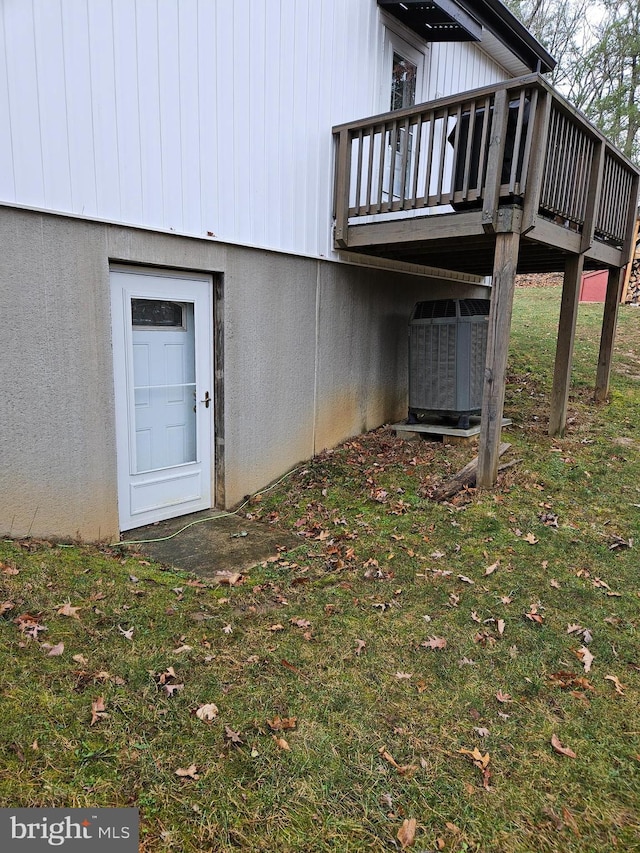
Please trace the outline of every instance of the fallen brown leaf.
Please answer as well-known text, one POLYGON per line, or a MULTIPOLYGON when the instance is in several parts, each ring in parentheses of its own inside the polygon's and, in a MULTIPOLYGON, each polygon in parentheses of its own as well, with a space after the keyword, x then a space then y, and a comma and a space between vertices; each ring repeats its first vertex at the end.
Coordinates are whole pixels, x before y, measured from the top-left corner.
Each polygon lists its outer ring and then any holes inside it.
POLYGON ((496 699, 501 703, 509 703, 513 701, 511 695, 503 692, 499 689, 496 694, 496 699))
POLYGON ((415 771, 417 767, 413 765, 399 765, 385 747, 381 747, 379 750, 380 755, 397 770, 400 775, 409 775, 415 771))
POLYGON ((94 725, 97 721, 106 716, 108 716, 105 709, 104 698, 103 696, 99 696, 96 700, 92 702, 91 708, 92 712, 92 717, 90 725, 94 725))
POLYGON ((217 583, 232 586, 238 585, 242 579, 242 575, 241 573, 228 570, 214 572, 213 580, 217 583))
POLYGON ((240 733, 235 731, 225 724, 225 736, 231 744, 242 744, 243 742, 241 738, 240 733))
POLYGON ((398 831, 397 836, 403 850, 414 844, 417 825, 416 819, 412 818, 410 819, 405 819, 402 825, 398 831))
POLYGON ((311 622, 308 620, 300 618, 292 618, 288 621, 295 626, 302 628, 308 628, 311 626, 311 622))
POLYGON ((487 752, 484 756, 476 746, 474 749, 470 750, 463 748, 459 749, 458 752, 471 758, 475 766, 482 770, 485 770, 490 762, 490 754, 487 752))
POLYGON ((273 738, 277 746, 281 749, 286 751, 290 751, 290 747, 287 741, 283 737, 278 737, 274 735, 273 738))
POLYGON ((43 632, 48 630, 46 626, 39 623, 38 618, 28 613, 24 613, 14 619, 13 622, 18 626, 19 630, 27 635, 37 639, 40 632, 43 632))
POLYGON ((212 703, 208 703, 200 706, 195 712, 196 716, 201 720, 208 723, 213 721, 217 716, 219 712, 218 707, 212 703))
POLYGON ((617 535, 612 535, 612 542, 609 547, 610 550, 613 550, 625 548, 632 548, 634 540, 631 537, 627 540, 617 535))
POLYGON ((273 731, 280 731, 290 729, 295 729, 297 725, 297 717, 283 718, 277 715, 271 720, 267 719, 267 723, 273 731))
POLYGON ((188 768, 179 768, 175 770, 175 775, 176 775, 182 778, 197 780, 201 777, 199 775, 197 772, 197 767, 195 764, 191 764, 188 768))
POLYGON ((608 680, 614 683, 616 692, 621 695, 624 695, 624 691, 625 689, 624 685, 622 685, 617 677, 613 675, 606 675, 604 680, 608 680))
POLYGON ((553 734, 551 740, 551 744, 554 750, 558 753, 567 757, 573 758, 577 757, 575 752, 569 748, 562 745, 556 734, 553 734))
POLYGON ((427 641, 422 642, 420 645, 423 647, 430 648, 434 650, 441 650, 447 647, 447 642, 445 638, 439 637, 434 637, 430 636, 427 641))
POLYGON ((355 652, 356 656, 360 656, 365 649, 366 647, 366 642, 360 639, 356 639, 356 647, 355 652))
POLYGON ((561 688, 571 688, 578 687, 584 690, 595 690, 588 680, 582 676, 578 676, 574 673, 570 671, 560 671, 549 675, 549 679, 561 688))
POLYGON ((526 618, 539 624, 542 624, 544 621, 544 617, 537 612, 537 607, 534 605, 532 605, 529 612, 525 614, 526 618))
POLYGON ((594 656, 585 645, 573 653, 582 661, 586 674, 590 671, 594 658, 594 656))
POLYGON ((474 642, 483 646, 492 646, 496 644, 497 640, 490 634, 485 630, 478 632, 473 638, 474 642))
POLYGON ((163 685, 169 681, 169 679, 176 679, 177 677, 175 670, 173 666, 169 666, 166 671, 157 676, 159 684, 163 685))
POLYGON ((121 686, 125 684, 125 681, 121 678, 117 676, 112 676, 110 672, 104 670, 100 671, 97 671, 93 676, 94 681, 99 682, 106 682, 110 680, 117 684, 121 685, 121 686))
POLYGON ((78 612, 80 608, 71 606, 70 601, 68 601, 57 610, 57 615, 61 615, 77 619, 79 619, 78 612))

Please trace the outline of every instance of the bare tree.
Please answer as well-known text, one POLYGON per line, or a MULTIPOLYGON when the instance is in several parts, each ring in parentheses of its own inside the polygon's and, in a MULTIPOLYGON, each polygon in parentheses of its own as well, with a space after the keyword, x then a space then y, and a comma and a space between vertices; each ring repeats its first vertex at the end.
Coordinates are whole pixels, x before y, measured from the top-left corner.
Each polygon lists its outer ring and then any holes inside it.
POLYGON ((556 86, 568 92, 575 77, 575 67, 582 55, 585 39, 589 37, 589 26, 587 12, 589 5, 588 0, 506 0, 506 4, 513 12, 548 50, 558 63, 551 75, 551 81, 556 86))
POLYGON ((577 104, 619 147, 630 158, 640 161, 640 7, 636 0, 604 0, 606 14, 597 32, 597 41, 585 55, 583 66, 582 103, 577 104))
POLYGON ((586 0, 506 0, 506 4, 559 62, 552 75, 552 81, 569 100, 582 111, 631 159, 640 161, 640 6, 636 0, 601 0, 595 4, 586 0))

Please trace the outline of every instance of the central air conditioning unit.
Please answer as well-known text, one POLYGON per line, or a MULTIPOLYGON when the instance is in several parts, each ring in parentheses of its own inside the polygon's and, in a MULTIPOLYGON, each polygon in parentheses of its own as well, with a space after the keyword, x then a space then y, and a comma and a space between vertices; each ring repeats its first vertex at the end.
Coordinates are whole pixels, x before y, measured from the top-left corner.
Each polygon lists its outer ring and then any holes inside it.
POLYGON ((490 301, 481 299, 444 299, 418 302, 415 306, 409 322, 409 412, 408 423, 417 423, 422 419, 436 416, 457 419, 460 429, 469 429, 469 415, 480 413, 482 402, 490 301))

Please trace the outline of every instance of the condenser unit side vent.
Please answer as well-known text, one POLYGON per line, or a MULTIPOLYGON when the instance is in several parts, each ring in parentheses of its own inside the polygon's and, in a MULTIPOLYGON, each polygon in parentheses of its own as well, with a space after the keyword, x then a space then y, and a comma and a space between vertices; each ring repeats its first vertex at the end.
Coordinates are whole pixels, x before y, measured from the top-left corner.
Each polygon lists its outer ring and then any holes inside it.
POLYGON ((468 299, 426 300, 417 303, 411 316, 409 327, 409 417, 413 418, 432 414, 460 418, 481 411, 490 300, 468 299))

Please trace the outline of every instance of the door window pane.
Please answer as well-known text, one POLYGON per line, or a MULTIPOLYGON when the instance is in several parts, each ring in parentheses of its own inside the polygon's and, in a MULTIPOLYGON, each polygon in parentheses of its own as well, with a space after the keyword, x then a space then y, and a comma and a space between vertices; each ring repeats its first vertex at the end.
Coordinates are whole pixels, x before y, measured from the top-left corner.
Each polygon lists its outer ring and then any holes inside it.
POLYGON ((169 301, 132 299, 134 407, 136 460, 134 474, 182 465, 197 460, 196 446, 194 305, 190 303, 177 303, 169 301))
POLYGON ((183 316, 184 304, 163 300, 131 298, 132 322, 134 327, 184 327, 184 321, 183 316))

